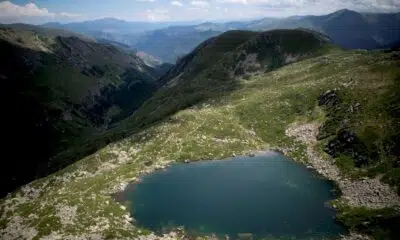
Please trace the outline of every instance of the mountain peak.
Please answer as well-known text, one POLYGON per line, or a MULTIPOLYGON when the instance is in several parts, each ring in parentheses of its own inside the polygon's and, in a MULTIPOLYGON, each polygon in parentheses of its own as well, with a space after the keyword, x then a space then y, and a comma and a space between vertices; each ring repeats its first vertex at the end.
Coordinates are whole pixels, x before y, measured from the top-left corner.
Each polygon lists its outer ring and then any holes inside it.
POLYGON ((335 15, 337 16, 345 14, 356 14, 358 15, 359 13, 355 11, 348 9, 342 9, 340 10, 339 10, 335 12, 334 12, 330 15, 335 15))

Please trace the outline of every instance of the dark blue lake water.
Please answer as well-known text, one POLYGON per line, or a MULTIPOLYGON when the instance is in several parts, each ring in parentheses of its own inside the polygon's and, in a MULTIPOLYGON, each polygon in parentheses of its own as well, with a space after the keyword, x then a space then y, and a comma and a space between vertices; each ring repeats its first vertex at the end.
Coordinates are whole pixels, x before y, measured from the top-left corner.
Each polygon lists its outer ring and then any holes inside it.
POLYGON ((335 198, 334 188, 331 183, 318 177, 304 166, 288 159, 282 155, 274 153, 269 153, 262 156, 250 157, 238 157, 228 160, 204 161, 187 164, 176 164, 165 170, 155 172, 142 178, 141 182, 130 186, 124 194, 126 199, 132 203, 131 212, 138 225, 155 231, 184 225, 186 232, 197 234, 209 234, 214 233, 220 236, 228 235, 232 238, 236 238, 240 233, 251 233, 254 239, 269 237, 275 238, 306 239, 320 239, 334 237, 344 233, 345 229, 334 220, 335 211, 327 206, 327 201, 335 198))

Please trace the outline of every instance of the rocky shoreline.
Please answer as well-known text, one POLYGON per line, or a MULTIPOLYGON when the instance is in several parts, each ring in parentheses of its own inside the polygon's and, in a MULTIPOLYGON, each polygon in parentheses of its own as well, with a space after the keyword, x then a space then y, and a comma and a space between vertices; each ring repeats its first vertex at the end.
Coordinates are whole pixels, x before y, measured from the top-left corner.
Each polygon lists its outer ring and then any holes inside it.
MULTIPOLYGON (((299 124, 295 123, 286 128, 285 134, 290 137, 294 137, 297 141, 306 145, 307 159, 308 157, 307 167, 313 169, 324 177, 335 182, 340 190, 341 194, 339 201, 351 207, 363 207, 371 209, 376 209, 389 207, 400 208, 400 199, 395 190, 388 185, 381 182, 379 176, 375 178, 364 178, 361 180, 352 180, 347 178, 341 174, 339 169, 331 158, 323 159, 315 150, 318 132, 320 125, 316 123, 299 124)), ((342 236, 340 240, 372 240, 369 236, 352 232, 348 235, 342 236)), ((287 150, 283 149, 282 152, 287 155, 287 150)))
MULTIPOLYGON (((359 180, 351 180, 341 175, 339 170, 330 157, 324 159, 314 150, 317 143, 316 137, 318 133, 319 123, 308 123, 306 124, 293 124, 288 127, 286 131, 286 135, 294 138, 298 141, 306 146, 307 166, 313 169, 322 176, 335 182, 342 193, 339 201, 353 207, 364 207, 372 209, 377 209, 387 207, 400 207, 400 199, 396 192, 387 185, 382 183, 379 178, 367 178, 359 180)), ((140 181, 141 177, 155 171, 163 169, 174 163, 174 161, 162 159, 151 164, 146 165, 133 176, 118 179, 116 183, 110 188, 101 192, 102 195, 110 195, 123 192, 130 183, 134 183, 140 181)), ((11 239, 15 239, 23 233, 24 238, 28 239, 32 239, 37 233, 36 229, 28 227, 19 216, 12 218, 6 229, 0 231, 1 235, 11 239)), ((4 210, 11 210, 19 205, 37 198, 46 186, 49 180, 47 180, 40 188, 34 187, 30 184, 22 188, 23 195, 7 199, 4 203, 4 210)), ((76 180, 98 174, 109 169, 113 169, 118 165, 113 165, 105 161, 100 167, 97 172, 90 174, 82 174, 81 170, 71 173, 67 173, 61 176, 55 176, 54 178, 62 182, 67 181, 76 180)), ((77 211, 76 207, 59 204, 55 206, 56 213, 62 223, 67 224, 73 222, 77 211)), ((183 232, 178 230, 166 233, 162 236, 158 236, 154 234, 144 235, 140 236, 139 239, 146 240, 165 239, 163 240, 182 239, 188 239, 183 232)), ((289 149, 272 149, 269 151, 252 151, 242 154, 252 157, 267 154, 280 154, 289 155, 289 149)), ((135 221, 129 213, 123 203, 120 203, 120 209, 126 213, 121 216, 121 223, 125 226, 124 228, 129 229, 135 221)), ((133 150, 126 151, 118 151, 112 148, 110 151, 114 154, 118 163, 125 163, 133 150)), ((370 240, 370 237, 356 233, 351 233, 340 238, 342 240, 370 240)), ((55 233, 43 239, 72 239, 68 236, 55 233)), ((90 236, 85 234, 81 239, 102 239, 101 236, 90 236)), ((215 239, 212 235, 200 239, 215 239)), ((294 159, 303 162, 302 159, 294 159)), ((106 205, 110 204, 107 199, 106 205)), ((63 192, 60 188, 59 192, 63 192)))
POLYGON ((339 169, 331 159, 324 159, 314 150, 317 140, 319 125, 318 123, 308 123, 303 125, 292 124, 285 132, 287 136, 294 137, 297 141, 301 142, 307 146, 308 165, 326 178, 335 182, 340 189, 342 194, 339 200, 350 206, 355 207, 364 207, 372 209, 376 209, 388 207, 400 207, 400 198, 394 190, 388 185, 381 182, 380 177, 372 178, 364 178, 361 180, 352 180, 347 178, 341 174, 339 169))
MULTIPOLYGON (((305 124, 293 124, 288 127, 285 134, 290 137, 294 137, 297 141, 307 145, 306 151, 308 160, 307 167, 312 169, 325 178, 334 182, 341 191, 340 201, 351 207, 364 207, 372 209, 376 209, 388 207, 400 207, 400 198, 390 186, 381 182, 379 177, 373 178, 365 178, 361 180, 352 180, 347 178, 340 174, 340 170, 331 159, 324 159, 314 150, 316 145, 319 126, 319 123, 309 123, 305 124)), ((111 192, 124 192, 128 184, 140 181, 140 177, 151 173, 151 172, 166 168, 171 164, 171 161, 166 161, 155 165, 151 165, 142 170, 137 178, 131 179, 130 183, 124 182, 115 187, 111 192)), ((141 237, 141 239, 151 240, 156 239, 171 239, 171 235, 176 239, 186 239, 183 234, 178 238, 174 231, 163 236, 157 236, 153 234, 141 237)), ((275 149, 268 151, 252 151, 246 154, 251 157, 257 156, 265 154, 271 154, 267 152, 273 152, 280 154, 288 155, 288 149, 275 149)), ((369 236, 352 232, 347 235, 341 237, 340 240, 371 240, 369 236)), ((183 163, 190 163, 189 159, 183 163)), ((236 155, 231 156, 236 158, 236 155)))
MULTIPOLYGON (((388 207, 400 207, 400 198, 390 186, 381 182, 379 177, 375 178, 365 178, 361 180, 351 180, 340 174, 340 170, 331 159, 322 159, 314 149, 317 142, 317 138, 319 126, 319 123, 308 123, 303 125, 293 124, 287 128, 285 134, 290 137, 294 137, 297 141, 306 145, 307 159, 308 157, 307 167, 312 169, 325 178, 334 182, 341 191, 340 201, 351 207, 364 207, 372 209, 376 209, 388 207)), ((168 167, 172 161, 167 161, 146 167, 140 172, 139 176, 128 182, 124 182, 115 187, 111 192, 123 192, 129 184, 140 181, 140 177, 161 169, 168 167)), ((179 236, 175 232, 167 233, 162 236, 157 236, 152 234, 139 238, 144 240, 165 239, 186 239, 181 229, 179 236)), ((253 151, 243 154, 251 157, 274 153, 279 154, 288 155, 288 149, 274 149, 266 151, 253 151)), ((371 240, 369 236, 351 232, 347 235, 340 236, 340 240, 371 240)), ((183 163, 190 163, 189 159, 183 163)), ((214 239, 211 235, 208 239, 214 239)), ((236 155, 231 156, 236 158, 236 155)))

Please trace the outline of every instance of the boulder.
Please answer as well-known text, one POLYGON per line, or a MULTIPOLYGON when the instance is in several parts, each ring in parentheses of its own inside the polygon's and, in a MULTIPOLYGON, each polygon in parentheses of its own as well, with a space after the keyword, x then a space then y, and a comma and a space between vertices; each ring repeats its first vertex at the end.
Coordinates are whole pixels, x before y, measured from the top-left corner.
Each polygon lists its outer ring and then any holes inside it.
POLYGON ((377 153, 369 153, 367 146, 352 132, 347 130, 340 130, 335 138, 329 141, 324 150, 330 155, 335 158, 341 156, 339 155, 344 155, 352 158, 356 167, 360 167, 369 163, 370 159, 378 159, 377 153))
POLYGON ((339 101, 339 98, 334 90, 327 90, 327 91, 321 94, 319 98, 319 105, 322 106, 332 107, 336 105, 339 101))

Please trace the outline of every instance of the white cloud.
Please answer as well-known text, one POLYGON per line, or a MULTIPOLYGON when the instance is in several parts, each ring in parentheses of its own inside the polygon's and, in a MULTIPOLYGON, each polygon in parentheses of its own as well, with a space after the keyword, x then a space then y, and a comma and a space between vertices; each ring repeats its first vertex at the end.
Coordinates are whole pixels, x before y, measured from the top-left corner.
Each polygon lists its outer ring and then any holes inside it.
POLYGON ((7 22, 24 21, 25 18, 58 18, 56 17, 65 18, 77 18, 81 16, 81 15, 70 13, 65 12, 57 13, 49 12, 48 8, 39 8, 35 3, 29 3, 25 5, 20 5, 14 4, 9 1, 0 2, 0 21, 2 20, 7 22))
POLYGON ((182 6, 184 5, 179 1, 172 1, 171 4, 172 5, 181 7, 182 6))
POLYGON ((191 1, 190 4, 194 6, 199 7, 205 8, 209 6, 210 4, 210 3, 206 1, 194 0, 195 1, 191 1))
POLYGON ((170 20, 169 11, 166 9, 147 9, 146 11, 138 14, 139 18, 140 18, 143 20, 154 21, 152 22, 165 21, 170 20))
POLYGON ((5 17, 9 17, 16 16, 21 17, 19 16, 39 17, 47 17, 56 15, 54 13, 50 13, 46 8, 39 8, 33 3, 29 3, 25 5, 22 5, 22 6, 14 4, 9 1, 3 1, 5 2, 0 2, 0 16, 5 17))

